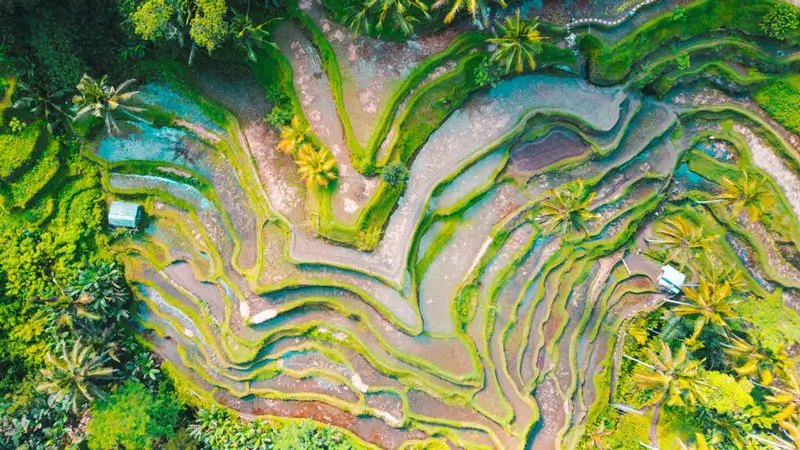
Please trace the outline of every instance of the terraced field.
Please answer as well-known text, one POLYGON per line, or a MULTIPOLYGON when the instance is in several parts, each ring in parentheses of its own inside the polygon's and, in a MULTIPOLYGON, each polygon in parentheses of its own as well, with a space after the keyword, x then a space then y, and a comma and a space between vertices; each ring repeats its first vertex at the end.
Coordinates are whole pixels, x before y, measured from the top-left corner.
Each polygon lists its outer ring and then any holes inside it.
MULTIPOLYGON (((695 66, 748 64, 758 57, 763 70, 776 69, 774 47, 748 43, 746 52, 720 50, 745 45, 724 31, 702 34, 676 44, 693 55, 693 66, 684 72, 669 65, 657 49, 621 80, 601 87, 580 76, 586 65, 567 50, 537 72, 508 78, 491 89, 459 81, 486 49, 483 39, 446 32, 429 41, 388 44, 350 35, 312 4, 273 31, 279 50, 267 50, 259 57, 284 69, 286 89, 318 141, 334 151, 340 178, 328 188, 305 188, 289 157, 274 151, 278 132, 262 120, 271 107, 251 73, 222 75, 206 69, 191 76, 192 92, 153 82, 142 88, 146 103, 172 119, 165 126, 140 122, 136 133, 89 142, 87 151, 105 168, 104 185, 116 197, 144 203, 147 213, 144 231, 116 240, 142 304, 138 318, 149 341, 198 398, 233 408, 246 416, 308 417, 342 427, 380 448, 398 448, 407 441, 437 438, 454 448, 552 449, 576 447, 590 417, 614 402, 621 330, 631 318, 655 308, 664 300, 655 283, 663 257, 652 249, 653 224, 678 211, 715 226, 716 244, 764 290, 778 294, 797 309, 800 273, 796 265, 800 203, 796 136, 770 119, 744 92, 757 77, 696 76, 695 66), (775 220, 763 225, 728 216, 716 199, 722 174, 736 178, 741 166, 765 175, 778 203, 775 220), (586 235, 549 233, 541 226, 540 205, 557 189, 579 181, 596 194, 589 205, 597 218, 589 222, 586 235), (409 165, 410 177, 403 189, 393 188, 376 176, 377 169, 395 160, 409 165), (463 102, 451 105, 432 104, 437 91, 452 82, 465 91, 463 102), (435 106, 446 111, 419 124, 421 113, 435 106), (664 96, 653 96, 654 82, 664 96)), ((781 59, 794 61, 796 53, 783 47, 781 59)), ((12 192, 7 201, 25 201, 12 192)))

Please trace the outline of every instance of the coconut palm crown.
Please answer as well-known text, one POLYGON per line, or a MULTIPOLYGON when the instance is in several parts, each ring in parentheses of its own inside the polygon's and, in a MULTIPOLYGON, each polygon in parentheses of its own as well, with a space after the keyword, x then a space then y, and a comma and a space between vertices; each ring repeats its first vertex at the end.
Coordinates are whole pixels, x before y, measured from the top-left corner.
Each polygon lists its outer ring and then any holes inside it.
POLYGON ((698 253, 704 252, 710 248, 713 237, 704 235, 703 228, 694 226, 681 216, 674 216, 658 222, 653 229, 656 238, 647 241, 654 244, 657 250, 667 252, 665 263, 677 260, 682 268, 698 253))
POLYGON ((298 167, 298 172, 303 180, 310 186, 318 186, 327 187, 329 183, 337 178, 337 163, 331 152, 327 148, 323 147, 316 149, 310 143, 305 143, 299 148, 296 160, 298 167))
MULTIPOLYGON (((466 7, 467 10, 473 19, 480 19, 484 22, 486 22, 488 6, 484 0, 454 0, 447 15, 445 16, 444 21, 446 23, 450 23, 462 9, 466 7)), ((450 3, 450 0, 438 0, 434 3, 433 8, 438 8, 450 3)), ((502 7, 506 7, 506 2, 503 0, 496 0, 494 1, 502 7)))
POLYGON ((663 402, 671 406, 689 406, 705 400, 705 394, 699 389, 702 385, 699 375, 699 369, 704 360, 692 360, 688 358, 687 347, 683 344, 674 356, 666 342, 661 342, 661 351, 656 353, 649 349, 644 349, 650 361, 650 371, 645 373, 638 372, 634 374, 634 382, 641 388, 654 391, 654 396, 650 399, 649 404, 659 404, 663 402))
POLYGON ((139 119, 136 114, 145 109, 131 105, 132 101, 139 91, 128 91, 136 81, 130 78, 117 87, 108 85, 107 76, 103 76, 98 81, 85 73, 77 86, 79 93, 73 97, 73 102, 77 110, 72 120, 79 121, 89 117, 94 117, 104 120, 107 132, 112 135, 117 135, 120 131, 117 121, 127 121, 139 119))
POLYGON ((46 356, 47 367, 40 369, 45 381, 37 386, 37 390, 46 392, 59 400, 67 398, 72 402, 72 411, 77 413, 78 406, 84 399, 90 401, 103 395, 95 382, 113 375, 114 369, 104 366, 102 358, 93 353, 90 347, 81 345, 80 338, 73 345, 71 351, 67 350, 65 342, 61 342, 56 346, 57 356, 50 352, 46 356))
POLYGON ((735 182, 726 177, 722 179, 723 192, 719 197, 724 203, 732 208, 732 216, 737 219, 744 209, 752 221, 758 221, 766 210, 774 207, 775 201, 771 192, 765 187, 766 178, 756 176, 749 174, 747 170, 742 170, 740 179, 735 182))
POLYGON ((281 152, 294 155, 302 144, 306 142, 308 138, 309 127, 302 124, 299 116, 294 116, 290 124, 282 128, 279 142, 276 148, 281 152))
POLYGON ((687 342, 694 343, 707 324, 713 324, 725 328, 729 326, 729 321, 738 316, 734 309, 738 302, 733 296, 733 291, 728 283, 717 284, 701 278, 697 289, 690 287, 684 287, 684 298, 689 303, 682 303, 673 309, 674 313, 681 317, 696 317, 693 334, 687 342))
POLYGON ((361 3, 348 8, 347 17, 348 26, 355 36, 362 30, 369 33, 374 30, 379 32, 383 31, 387 23, 407 37, 414 32, 414 25, 420 15, 426 19, 430 18, 427 4, 419 0, 366 0, 361 3))
POLYGON ((589 206, 596 193, 587 193, 583 180, 578 179, 573 182, 548 192, 547 199, 541 202, 538 211, 538 216, 534 219, 542 227, 544 234, 552 234, 559 231, 567 237, 575 231, 583 231, 584 235, 588 236, 587 226, 589 221, 597 219, 598 215, 590 211, 589 206))
POLYGON ((497 46, 491 57, 492 61, 497 62, 505 68, 506 73, 510 72, 513 66, 517 73, 522 73, 526 62, 531 70, 535 70, 536 66, 535 56, 541 52, 543 38, 538 30, 538 18, 533 18, 525 21, 521 20, 519 8, 514 16, 506 17, 505 22, 498 25, 502 35, 487 40, 497 46))

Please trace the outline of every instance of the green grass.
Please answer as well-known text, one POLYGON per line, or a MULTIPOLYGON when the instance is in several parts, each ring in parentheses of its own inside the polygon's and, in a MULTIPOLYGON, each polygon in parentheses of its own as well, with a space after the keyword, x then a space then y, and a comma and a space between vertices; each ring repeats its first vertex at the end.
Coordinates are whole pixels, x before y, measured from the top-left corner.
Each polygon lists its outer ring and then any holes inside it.
POLYGON ((17 134, 6 134, 0 135, 0 180, 6 180, 12 177, 15 172, 22 169, 25 165, 30 163, 30 160, 37 149, 37 144, 41 134, 41 128, 35 124, 28 124, 23 131, 17 134))
MULTIPOLYGON (((589 77, 592 82, 605 85, 615 84, 625 79, 630 73, 632 66, 661 47, 674 41, 684 41, 710 31, 722 29, 744 33, 749 35, 764 36, 759 25, 762 19, 777 2, 773 0, 701 0, 685 7, 685 13, 680 17, 675 17, 670 14, 660 16, 646 23, 612 45, 594 35, 586 34, 581 36, 580 44, 581 50, 587 58, 589 69, 589 77)), ((789 38, 790 42, 797 40, 797 31, 789 38)))
POLYGON ((800 76, 796 75, 792 75, 774 80, 755 92, 754 98, 759 105, 763 108, 777 121, 786 128, 795 133, 800 133, 800 76))
POLYGON ((7 209, 18 208, 24 208, 53 178, 61 165, 59 158, 60 143, 56 140, 50 140, 46 147, 32 168, 8 186, 7 191, 2 197, 2 201, 3 207, 7 209))

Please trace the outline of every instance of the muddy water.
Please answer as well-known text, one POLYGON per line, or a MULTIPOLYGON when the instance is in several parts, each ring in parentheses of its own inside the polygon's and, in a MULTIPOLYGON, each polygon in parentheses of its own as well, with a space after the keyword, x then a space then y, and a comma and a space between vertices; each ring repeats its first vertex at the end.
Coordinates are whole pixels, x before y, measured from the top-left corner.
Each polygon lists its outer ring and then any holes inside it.
POLYGON ((504 185, 496 189, 468 211, 453 239, 439 254, 424 275, 420 283, 419 296, 424 328, 429 333, 446 335, 454 332, 453 324, 450 318, 451 302, 461 281, 482 247, 492 227, 501 219, 525 202, 525 198, 519 190, 508 185, 504 185))
POLYGON ((584 155, 590 150, 590 145, 572 131, 564 129, 556 129, 540 139, 521 143, 513 148, 509 162, 510 170, 529 176, 540 170, 563 160, 584 155))

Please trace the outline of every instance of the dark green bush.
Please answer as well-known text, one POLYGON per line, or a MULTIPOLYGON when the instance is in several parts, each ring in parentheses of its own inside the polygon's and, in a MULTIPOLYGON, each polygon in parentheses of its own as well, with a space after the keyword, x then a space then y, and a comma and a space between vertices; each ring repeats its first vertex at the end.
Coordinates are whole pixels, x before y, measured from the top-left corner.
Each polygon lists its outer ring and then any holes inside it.
POLYGON ((97 401, 92 408, 92 418, 88 426, 88 448, 100 450, 123 448, 129 450, 152 449, 155 442, 174 436, 173 426, 177 421, 180 406, 172 392, 164 390, 153 393, 141 383, 129 381, 119 387, 104 400, 97 401))
POLYGON ((787 4, 779 4, 774 6, 772 10, 762 18, 761 27, 762 31, 769 36, 779 40, 785 40, 791 31, 797 29, 800 24, 798 17, 797 8, 787 4))
POLYGON ((407 182, 410 175, 409 169, 402 163, 398 162, 394 162, 384 167, 381 172, 381 179, 394 187, 401 185, 407 182))

